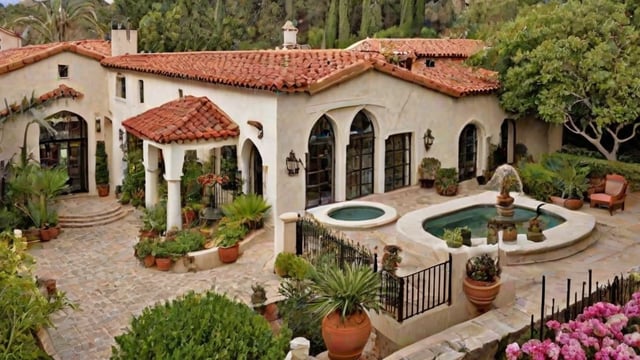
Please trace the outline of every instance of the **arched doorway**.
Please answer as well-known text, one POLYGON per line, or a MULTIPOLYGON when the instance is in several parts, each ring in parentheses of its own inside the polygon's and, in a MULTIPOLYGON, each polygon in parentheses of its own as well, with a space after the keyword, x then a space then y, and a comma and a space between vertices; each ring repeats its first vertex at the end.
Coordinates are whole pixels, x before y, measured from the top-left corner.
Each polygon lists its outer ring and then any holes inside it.
POLYGON ((85 121, 82 117, 70 112, 63 111, 46 119, 57 132, 54 136, 41 127, 40 131, 40 161, 42 166, 50 167, 61 166, 67 168, 69 179, 68 183, 71 192, 84 192, 88 191, 88 179, 87 131, 87 126, 85 121))
POLYGON ((370 120, 364 112, 360 111, 355 117, 351 125, 349 145, 347 146, 346 177, 346 199, 349 200, 367 195, 373 193, 374 163, 374 142, 375 136, 372 122, 370 120))
POLYGON ((471 179, 476 176, 477 165, 477 129, 475 125, 471 124, 465 126, 459 138, 459 159, 458 164, 459 180, 461 181, 471 179))
POLYGON ((306 172, 306 208, 332 203, 334 199, 333 184, 334 168, 334 146, 335 142, 333 129, 329 120, 326 116, 322 116, 316 123, 311 131, 308 142, 308 152, 306 172))
POLYGON ((256 146, 252 144, 250 155, 250 191, 258 195, 263 195, 263 165, 262 158, 256 146))

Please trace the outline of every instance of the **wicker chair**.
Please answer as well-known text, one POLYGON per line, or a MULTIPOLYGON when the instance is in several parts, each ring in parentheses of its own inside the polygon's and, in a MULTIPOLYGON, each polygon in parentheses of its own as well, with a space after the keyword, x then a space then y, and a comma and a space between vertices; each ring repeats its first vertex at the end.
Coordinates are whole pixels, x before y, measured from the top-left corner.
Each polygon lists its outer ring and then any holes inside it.
POLYGON ((605 180, 604 192, 600 193, 594 193, 589 196, 590 200, 590 206, 593 207, 599 206, 608 208, 611 216, 613 215, 613 211, 619 207, 624 212, 624 206, 628 184, 628 182, 622 175, 614 174, 608 174, 605 180))

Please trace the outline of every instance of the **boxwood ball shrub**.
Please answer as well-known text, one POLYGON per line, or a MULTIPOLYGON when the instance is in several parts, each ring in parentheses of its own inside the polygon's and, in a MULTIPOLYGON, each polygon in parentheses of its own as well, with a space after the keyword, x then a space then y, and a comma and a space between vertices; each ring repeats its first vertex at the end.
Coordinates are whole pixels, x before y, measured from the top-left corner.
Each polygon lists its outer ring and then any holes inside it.
POLYGON ((288 351, 291 332, 286 326, 282 327, 278 334, 274 334, 266 320, 244 304, 232 300, 223 295, 211 292, 199 294, 191 292, 181 297, 143 310, 142 314, 132 319, 128 332, 116 337, 116 345, 112 347, 112 359, 254 359, 279 360, 284 359, 288 351))

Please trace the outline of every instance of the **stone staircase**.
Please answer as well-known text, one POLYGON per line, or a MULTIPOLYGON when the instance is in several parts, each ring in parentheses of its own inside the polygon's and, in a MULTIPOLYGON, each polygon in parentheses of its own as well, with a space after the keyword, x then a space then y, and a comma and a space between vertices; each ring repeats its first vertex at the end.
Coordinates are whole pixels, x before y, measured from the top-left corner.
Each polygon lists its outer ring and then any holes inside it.
POLYGON ((123 206, 114 199, 109 199, 87 196, 85 197, 65 199, 61 201, 62 204, 59 210, 59 223, 62 228, 76 228, 91 227, 109 224, 124 218, 134 210, 129 206, 123 206))

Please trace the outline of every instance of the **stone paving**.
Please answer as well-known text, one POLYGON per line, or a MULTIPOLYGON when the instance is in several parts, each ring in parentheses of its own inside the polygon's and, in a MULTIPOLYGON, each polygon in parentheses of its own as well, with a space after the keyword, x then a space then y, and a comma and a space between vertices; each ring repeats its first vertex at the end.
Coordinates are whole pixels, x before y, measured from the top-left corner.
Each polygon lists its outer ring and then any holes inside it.
MULTIPOLYGON (((240 258, 237 263, 206 271, 182 274, 166 273, 143 268, 133 256, 133 247, 140 222, 137 211, 116 223, 92 228, 65 229, 58 239, 34 246, 30 251, 37 259, 37 276, 57 279, 59 289, 66 292, 70 299, 79 305, 79 310, 68 310, 53 316, 56 328, 48 329, 57 359, 109 359, 115 336, 125 331, 132 316, 141 313, 142 309, 157 302, 173 298, 190 290, 203 291, 213 288, 248 303, 252 284, 258 281, 266 285, 269 297, 276 295, 278 281, 271 268, 273 257, 273 231, 270 227, 240 258)), ((626 210, 610 217, 607 210, 585 208, 581 210, 595 215, 599 224, 593 236, 600 238, 597 243, 584 251, 568 258, 553 262, 504 267, 504 274, 516 278, 516 308, 526 313, 539 314, 540 280, 543 274, 547 276, 547 296, 564 299, 566 278, 572 278, 575 285, 586 279, 587 269, 593 269, 594 280, 602 282, 616 274, 624 273, 640 263, 640 192, 628 195, 626 210)), ((413 187, 385 194, 372 195, 363 200, 383 202, 396 207, 400 215, 420 207, 451 199, 436 195, 434 191, 413 187)), ((66 211, 88 213, 97 212, 108 201, 90 197, 80 197, 65 200, 66 211)), ((371 246, 389 242, 393 235, 392 229, 387 227, 349 235, 371 246)), ((460 197, 479 191, 473 187, 463 190, 460 197)))

